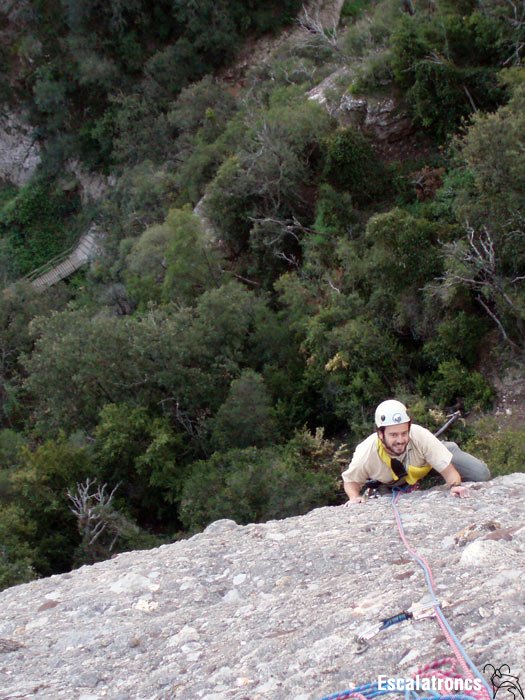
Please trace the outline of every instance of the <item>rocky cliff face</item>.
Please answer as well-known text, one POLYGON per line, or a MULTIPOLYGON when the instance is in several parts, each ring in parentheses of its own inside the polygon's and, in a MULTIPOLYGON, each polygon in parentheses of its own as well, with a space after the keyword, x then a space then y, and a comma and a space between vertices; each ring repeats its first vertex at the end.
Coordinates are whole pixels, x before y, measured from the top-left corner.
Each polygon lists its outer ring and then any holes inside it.
MULTIPOLYGON (((384 497, 359 506, 316 509, 306 516, 241 527, 230 521, 218 521, 193 538, 150 551, 126 553, 102 563, 7 590, 0 594, 0 699, 35 698, 72 700, 179 698, 183 700, 313 700, 376 679, 380 674, 408 679, 419 666, 452 653, 434 617, 399 623, 370 638, 368 649, 359 654, 353 637, 381 620, 426 600, 427 589, 424 574, 405 548, 397 532, 390 498, 384 497)), ((472 486, 470 500, 453 499, 441 487, 401 497, 399 507, 408 540, 431 564, 439 602, 453 629, 477 667, 507 665, 514 676, 525 673, 524 618, 525 524, 523 510, 524 473, 472 486)))
POLYGON ((6 181, 20 187, 28 182, 40 162, 40 148, 33 136, 33 128, 25 122, 22 116, 15 113, 0 115, 0 181, 6 181))

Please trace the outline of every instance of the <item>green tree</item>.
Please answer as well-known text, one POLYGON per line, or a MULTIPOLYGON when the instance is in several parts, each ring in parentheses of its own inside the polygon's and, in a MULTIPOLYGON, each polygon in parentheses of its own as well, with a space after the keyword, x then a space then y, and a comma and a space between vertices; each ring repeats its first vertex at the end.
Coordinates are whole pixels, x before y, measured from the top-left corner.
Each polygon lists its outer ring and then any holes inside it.
POLYGON ((458 138, 456 143, 460 150, 460 157, 466 169, 474 178, 473 190, 465 192, 459 191, 456 200, 456 211, 461 220, 467 219, 475 226, 481 223, 499 224, 502 220, 519 218, 523 210, 523 203, 525 195, 525 166, 523 162, 522 151, 525 140, 525 69, 514 69, 503 72, 503 78, 513 92, 508 103, 491 114, 479 113, 473 118, 472 123, 462 138, 458 138))
POLYGON ((231 282, 219 288, 204 292, 194 308, 167 306, 133 316, 118 317, 102 312, 92 317, 88 309, 63 312, 34 322, 35 348, 31 354, 24 357, 23 363, 28 375, 24 384, 32 403, 37 429, 54 433, 60 429, 70 432, 80 429, 91 431, 97 423, 100 410, 108 403, 129 403, 169 415, 177 426, 198 442, 198 426, 223 403, 232 378, 238 375, 245 354, 249 352, 258 311, 266 304, 237 283, 231 282))
POLYGON ((369 309, 383 325, 396 331, 410 334, 413 338, 421 337, 426 331, 425 298, 421 291, 434 280, 443 270, 440 241, 446 240, 449 231, 439 223, 415 217, 400 209, 395 209, 387 213, 374 215, 368 222, 366 230, 366 238, 370 246, 365 259, 362 263, 362 275, 369 294, 369 309))
POLYGON ((153 524, 160 519, 168 520, 174 519, 173 504, 181 487, 183 469, 177 463, 177 457, 183 445, 183 437, 175 433, 167 418, 152 415, 144 407, 125 404, 108 404, 101 409, 100 420, 95 431, 95 450, 99 482, 108 484, 113 488, 118 484, 119 488, 115 498, 140 522, 153 524))
POLYGON ((294 87, 287 90, 277 90, 273 95, 269 107, 246 115, 246 131, 235 155, 224 162, 207 190, 204 206, 206 211, 232 256, 236 257, 251 252, 250 269, 242 269, 243 273, 260 275, 268 287, 279 273, 297 264, 300 256, 300 241, 304 224, 310 223, 313 216, 312 188, 321 168, 323 140, 331 127, 331 119, 320 106, 306 100, 294 87))
POLYGON ((330 185, 340 192, 349 192, 354 200, 360 204, 368 203, 384 191, 386 184, 386 177, 383 166, 375 154, 368 140, 359 132, 351 127, 338 129, 328 140, 324 176, 330 185))
POLYGON ((220 255, 213 247, 203 228, 202 223, 187 205, 185 208, 171 210, 166 221, 166 226, 170 227, 172 234, 166 250, 166 273, 162 289, 163 299, 167 301, 172 300, 187 304, 194 302, 198 296, 208 289, 218 285, 222 275, 220 255))
POLYGON ((36 534, 36 524, 27 520, 21 508, 13 504, 1 504, 0 512, 0 590, 12 586, 28 582, 37 576, 33 565, 35 558, 35 552, 29 542, 35 539, 36 534))
POLYGON ((21 526, 25 529, 24 542, 31 550, 31 564, 40 575, 47 575, 71 570, 75 552, 80 542, 75 519, 69 508, 67 489, 74 488, 77 482, 84 480, 94 472, 89 450, 83 446, 77 446, 63 437, 56 440, 48 440, 33 451, 27 448, 22 451, 20 468, 12 474, 12 500, 19 510, 21 526))
POLYGON ((248 369, 242 372, 240 376, 232 381, 229 392, 224 402, 218 411, 213 422, 212 444, 219 451, 232 448, 259 447, 269 446, 275 439, 275 428, 270 399, 262 376, 252 370, 248 369))
POLYGON ((336 488, 332 477, 321 471, 306 470, 300 462, 296 461, 292 452, 287 454, 286 448, 251 448, 237 449, 215 454, 207 461, 199 461, 193 465, 184 485, 181 500, 181 519, 186 529, 191 531, 200 530, 212 521, 222 518, 230 518, 241 524, 256 522, 302 514, 314 507, 335 501, 336 488))

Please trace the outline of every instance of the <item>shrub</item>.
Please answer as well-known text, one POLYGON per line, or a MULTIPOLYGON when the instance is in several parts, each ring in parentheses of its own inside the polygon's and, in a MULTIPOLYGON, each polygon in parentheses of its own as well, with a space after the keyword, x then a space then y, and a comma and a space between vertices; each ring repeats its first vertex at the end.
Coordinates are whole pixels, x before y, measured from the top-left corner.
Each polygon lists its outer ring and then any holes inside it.
POLYGON ((162 222, 176 193, 173 174, 165 167, 159 167, 150 161, 146 160, 133 167, 127 169, 118 180, 116 185, 104 203, 105 223, 118 238, 125 236, 127 238, 139 236, 148 227, 154 224, 162 222))
POLYGON ((0 590, 16 585, 28 582, 36 577, 36 573, 33 567, 35 553, 33 548, 28 541, 36 536, 36 527, 34 523, 29 522, 20 508, 13 504, 0 507, 0 590))
POLYGON ((355 201, 361 204, 367 203, 382 192, 386 183, 385 173, 382 165, 376 156, 367 139, 355 129, 349 127, 338 130, 328 139, 324 172, 324 176, 328 183, 337 190, 349 192, 355 201))
MULTIPOLYGON (((360 272, 363 276, 363 282, 369 295, 369 309, 383 326, 407 334, 413 338, 419 338, 423 333, 426 319, 424 303, 425 299, 420 291, 442 271, 442 260, 438 240, 445 232, 445 228, 435 222, 419 217, 412 216, 402 209, 397 208, 388 212, 374 215, 369 221, 366 230, 366 237, 370 245, 366 258, 362 262, 360 272)), ((431 312, 435 316, 435 308, 431 312)))
POLYGON ((453 358, 460 360, 468 368, 472 368, 478 360, 481 347, 481 340, 487 333, 489 329, 488 322, 472 313, 461 311, 453 317, 443 320, 437 327, 434 337, 425 343, 422 354, 435 366, 442 361, 453 358))
POLYGON ((194 463, 184 484, 180 509, 181 519, 186 529, 192 531, 201 529, 211 522, 221 518, 230 518, 241 524, 257 522, 303 514, 313 507, 324 505, 334 501, 336 489, 333 478, 324 473, 305 470, 299 462, 285 457, 282 449, 272 448, 259 449, 253 447, 240 450, 232 450, 222 453, 216 453, 208 460, 194 463))
POLYGON ((80 198, 76 192, 67 192, 60 189, 56 183, 40 179, 29 183, 20 189, 15 198, 10 200, 0 211, 0 233, 8 239, 18 274, 25 274, 38 267, 63 251, 73 241, 74 231, 68 230, 68 222, 80 207, 80 198))
POLYGON ((217 450, 251 447, 264 447, 270 445, 275 439, 276 427, 274 423, 269 395, 264 384, 262 376, 250 369, 243 371, 239 378, 232 381, 228 395, 219 410, 213 422, 213 444, 217 450))
POLYGON ((316 205, 316 216, 314 226, 315 230, 321 233, 325 233, 337 236, 350 236, 352 225, 355 221, 352 204, 352 195, 346 192, 338 192, 328 184, 321 184, 316 205))
POLYGON ((350 19, 354 21, 362 16, 367 8, 370 4, 370 0, 345 0, 341 9, 341 19, 350 19))
POLYGON ((247 189, 244 175, 237 157, 231 157, 222 164, 218 171, 216 176, 207 189, 207 194, 204 204, 205 211, 219 231, 228 248, 236 255, 247 247, 251 225, 250 216, 254 214, 254 204, 247 189))
POLYGON ((99 422, 95 431, 95 450, 98 473, 101 481, 113 486, 120 484, 115 503, 119 502, 138 520, 153 522, 161 516, 174 518, 173 503, 180 489, 182 472, 176 458, 181 446, 181 439, 173 430, 166 418, 153 415, 143 406, 136 407, 128 403, 108 404, 101 409, 99 422))
POLYGON ((493 476, 497 476, 525 471, 523 456, 523 446, 525 438, 525 429, 518 427, 501 429, 495 420, 490 418, 485 418, 474 424, 473 428, 475 432, 474 436, 469 439, 463 448, 486 462, 493 476))
POLYGON ((119 164, 127 166, 133 166, 145 160, 160 163, 165 161, 173 150, 173 129, 169 124, 167 116, 161 111, 157 102, 139 94, 131 94, 112 98, 112 110, 114 122, 114 132, 112 158, 119 164))
POLYGON ((351 86, 351 90, 352 94, 370 93, 379 90, 393 81, 393 73, 391 63, 391 54, 389 50, 385 50, 373 54, 360 64, 356 70, 356 74, 351 86))
POLYGON ((441 406, 450 406, 458 403, 463 404, 466 410, 479 409, 483 410, 489 408, 493 399, 493 391, 483 376, 478 371, 469 371, 456 359, 441 361, 436 373, 431 381, 431 395, 436 403, 441 406))
POLYGON ((414 83, 407 93, 407 99, 412 109, 415 121, 427 130, 433 132, 439 139, 443 139, 455 132, 462 120, 478 109, 493 110, 502 99, 504 94, 497 82, 495 70, 476 68, 467 68, 461 69, 447 63, 438 63, 428 60, 422 60, 417 63, 414 70, 414 83))
POLYGON ((48 440, 33 451, 25 447, 22 452, 21 466, 12 476, 12 497, 19 510, 24 526, 28 532, 26 541, 33 551, 32 563, 36 571, 43 575, 47 575, 66 571, 71 568, 75 550, 80 541, 76 521, 69 508, 67 496, 67 488, 74 488, 77 482, 92 474, 93 467, 88 449, 82 446, 76 446, 62 436, 57 440, 48 440))

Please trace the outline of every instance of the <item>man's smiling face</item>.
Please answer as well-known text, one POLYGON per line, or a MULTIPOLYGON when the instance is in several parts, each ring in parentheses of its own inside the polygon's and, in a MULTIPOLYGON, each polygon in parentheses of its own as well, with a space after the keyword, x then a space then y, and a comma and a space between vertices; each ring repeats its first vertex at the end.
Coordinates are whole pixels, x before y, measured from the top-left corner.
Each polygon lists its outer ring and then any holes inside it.
POLYGON ((382 434, 382 440, 388 452, 397 456, 402 455, 406 450, 409 440, 410 423, 406 422, 399 425, 391 426, 387 426, 381 430, 382 434))

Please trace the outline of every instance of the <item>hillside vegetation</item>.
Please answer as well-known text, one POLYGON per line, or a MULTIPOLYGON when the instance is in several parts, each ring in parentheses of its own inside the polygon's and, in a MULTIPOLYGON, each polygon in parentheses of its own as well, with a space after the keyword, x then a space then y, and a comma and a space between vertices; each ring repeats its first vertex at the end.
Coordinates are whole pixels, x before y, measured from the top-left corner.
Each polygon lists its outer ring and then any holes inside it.
MULTIPOLYGON (((42 162, 30 181, 19 189, 5 181, 0 190, 0 263, 5 289, 0 302, 1 413, 0 448, 0 587, 109 557, 113 552, 171 541, 224 516, 243 523, 303 513, 314 506, 340 502, 339 472, 351 446, 370 431, 374 406, 388 395, 407 401, 414 419, 432 428, 458 407, 471 417, 491 412, 495 371, 521 363, 525 338, 525 71, 521 65, 525 34, 525 8, 519 2, 460 0, 345 0, 339 26, 322 29, 315 12, 300 14, 300 2, 140 0, 29 0, 0 14, 3 113, 25 112, 41 146, 42 162), (39 295, 20 278, 72 244, 93 220, 105 232, 104 255, 87 270, 39 295), (394 142, 377 140, 365 121, 357 127, 342 107, 359 99, 393 100, 397 111, 409 114, 411 128, 394 142), (115 182, 103 200, 84 202, 79 182, 66 165, 72 161, 115 182), (234 61, 238 51, 264 37, 266 45, 299 14, 303 30, 290 32, 243 72, 234 61), (309 91, 334 73, 324 104, 308 98, 309 91)), ((502 432, 486 418, 456 425, 451 435, 486 459, 496 474, 520 470, 524 430, 502 432)))

